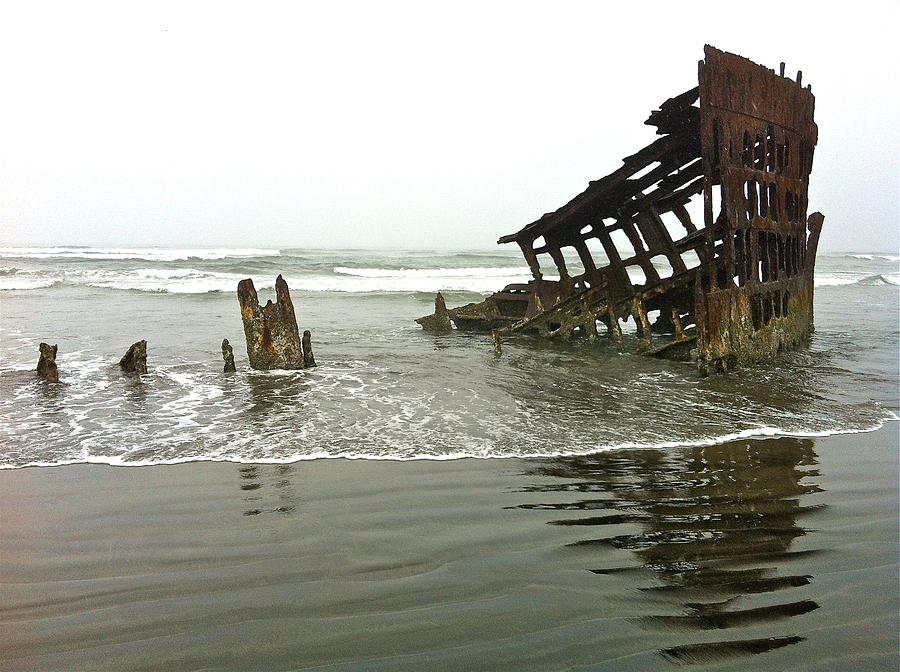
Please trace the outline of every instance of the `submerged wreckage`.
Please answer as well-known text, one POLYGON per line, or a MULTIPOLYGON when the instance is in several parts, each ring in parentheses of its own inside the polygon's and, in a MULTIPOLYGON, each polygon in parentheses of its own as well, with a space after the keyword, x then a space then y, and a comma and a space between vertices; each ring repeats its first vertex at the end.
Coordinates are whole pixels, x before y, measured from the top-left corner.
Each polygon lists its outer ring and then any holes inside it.
POLYGON ((417 320, 426 328, 450 328, 451 320, 458 329, 533 333, 566 339, 576 335, 597 338, 597 322, 603 323, 612 339, 622 342, 619 320, 635 319, 640 351, 653 355, 696 360, 702 374, 763 360, 804 340, 813 329, 813 267, 823 216, 816 212, 807 218, 807 190, 817 137, 812 89, 802 86, 802 72, 794 81, 780 74, 741 57, 707 46, 699 68, 699 85, 663 103, 646 121, 663 137, 626 159, 622 167, 594 183, 564 206, 498 241, 518 244, 534 278, 526 284, 510 285, 481 302, 447 310, 439 294, 434 315, 417 320), (541 260, 553 262, 558 279, 544 279, 541 260), (694 198, 703 205, 703 218, 692 217, 688 207, 694 198), (583 267, 574 272, 567 265, 567 256, 583 267))

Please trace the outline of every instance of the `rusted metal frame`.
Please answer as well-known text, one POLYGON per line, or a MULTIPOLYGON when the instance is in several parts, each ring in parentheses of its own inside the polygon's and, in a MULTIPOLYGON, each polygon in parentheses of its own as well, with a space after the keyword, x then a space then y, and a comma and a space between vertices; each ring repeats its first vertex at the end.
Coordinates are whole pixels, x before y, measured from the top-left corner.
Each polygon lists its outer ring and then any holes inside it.
MULTIPOLYGON (((636 180, 627 180, 621 184, 618 192, 607 194, 591 211, 589 218, 594 221, 598 218, 619 217, 623 204, 645 202, 643 197, 638 196, 646 188, 659 183, 659 187, 653 191, 654 200, 670 193, 685 180, 681 175, 691 175, 682 171, 685 166, 695 162, 696 157, 684 164, 675 156, 671 161, 662 162, 657 168, 636 180), (637 196, 638 200, 632 200, 637 196)), ((586 218, 579 213, 558 224, 555 235, 576 237, 584 226, 586 218)), ((545 240, 555 232, 544 232, 545 240)), ((536 252, 541 253, 544 248, 539 248, 536 252)), ((548 252, 550 247, 546 245, 548 252)))
MULTIPOLYGON (((755 136, 761 136, 765 139, 767 125, 782 129, 786 133, 795 134, 800 140, 807 136, 806 130, 784 124, 779 121, 758 116, 730 107, 705 102, 700 108, 716 113, 712 116, 721 120, 728 117, 739 117, 743 120, 741 126, 742 130, 753 130, 753 135, 750 139, 755 141, 755 136)), ((805 163, 795 160, 787 162, 785 166, 793 164, 795 168, 802 171, 805 163)), ((791 159, 798 159, 792 155, 791 159)))
POLYGON ((680 203, 673 205, 672 210, 676 216, 685 228, 688 234, 696 233, 698 229, 691 219, 689 213, 683 204, 680 203))
POLYGON ((680 310, 676 307, 671 308, 671 318, 674 328, 674 336, 676 341, 681 341, 686 338, 683 325, 681 319, 680 310))
POLYGON ((585 321, 583 327, 590 342, 594 342, 598 336, 596 325, 596 316, 591 308, 589 298, 586 291, 580 296, 582 312, 585 318, 585 321))
MULTIPOLYGON (((746 213, 746 208, 742 184, 735 174, 726 170, 720 172, 720 180, 718 185, 712 184, 710 190, 710 198, 713 189, 718 186, 721 191, 721 206, 724 217, 723 227, 725 232, 723 236, 724 248, 724 264, 726 287, 731 288, 739 285, 734 280, 737 275, 735 241, 735 232, 741 228, 741 222, 747 219, 741 216, 746 213)), ((712 206, 711 201, 705 204, 705 209, 711 212, 712 206)))
POLYGON ((649 216, 649 208, 642 210, 635 214, 634 219, 636 225, 647 245, 648 254, 651 258, 664 253, 665 245, 660 231, 655 220, 649 216))
MULTIPOLYGON (((592 233, 582 234, 581 230, 585 226, 580 226, 578 230, 561 231, 544 234, 548 242, 548 251, 553 259, 560 273, 561 280, 570 280, 575 283, 587 283, 593 280, 596 273, 597 267, 585 243, 585 239, 591 237, 592 233), (562 250, 563 247, 572 247, 576 252, 584 267, 584 271, 581 275, 572 276, 568 269, 562 250)), ((595 226, 591 225, 592 231, 595 226)))
POLYGON ((691 106, 688 106, 666 112, 665 118, 658 118, 651 123, 649 119, 645 124, 655 126, 659 135, 668 134, 676 134, 695 129, 699 115, 699 108, 691 106))
POLYGON ((788 194, 795 194, 805 186, 802 180, 774 175, 738 166, 731 166, 725 169, 728 173, 740 175, 743 196, 748 208, 760 219, 767 219, 774 223, 782 224, 786 223, 803 224, 798 221, 798 213, 791 213, 792 209, 799 210, 799 198, 797 198, 797 206, 790 207, 788 203, 788 194), (775 185, 777 196, 774 210, 776 217, 772 216, 773 211, 771 194, 767 195, 769 215, 764 216, 760 214, 757 190, 751 190, 748 197, 746 184, 752 180, 757 184, 766 184, 767 189, 771 192, 771 186, 775 185))
MULTIPOLYGON (((734 187, 727 172, 722 170, 723 161, 732 160, 733 132, 734 126, 731 122, 730 109, 724 113, 705 104, 704 85, 708 85, 703 76, 705 63, 701 61, 701 117, 700 132, 702 149, 701 154, 704 167, 703 196, 704 228, 706 232, 706 252, 702 260, 709 266, 708 278, 710 291, 719 290, 719 274, 724 275, 726 288, 734 286, 735 268, 735 255, 733 230, 739 219, 735 209, 734 187), (720 208, 725 217, 722 231, 718 218, 719 213, 713 213, 713 191, 716 187, 721 190, 720 208), (720 235, 722 239, 721 255, 715 255, 716 239, 720 235), (728 140, 728 151, 723 151, 725 141, 728 140), (714 164, 716 171, 710 170, 714 164), (726 132, 723 136, 723 127, 726 132)), ((742 208, 745 201, 741 198, 742 208)))
POLYGON ((744 260, 744 264, 741 275, 742 279, 741 286, 752 285, 755 281, 754 274, 753 233, 750 227, 738 229, 737 234, 742 236, 742 242, 744 260))
POLYGON ((623 337, 618 315, 612 301, 610 301, 606 307, 608 335, 610 339, 621 345, 623 341, 623 337))
POLYGON ((663 102, 658 109, 653 111, 644 123, 657 128, 657 133, 662 134, 672 132, 673 128, 680 128, 683 116, 690 114, 690 110, 700 111, 692 105, 699 99, 699 85, 688 90, 663 102))
MULTIPOLYGON (((806 251, 810 258, 804 257, 804 260, 812 259, 814 261, 821 232, 824 221, 824 216, 819 212, 813 212, 807 219, 808 237, 803 235, 804 243, 807 247, 806 251)), ((813 273, 814 264, 808 264, 804 271, 808 282, 812 283, 813 279, 812 275, 813 273)))
POLYGON ((738 140, 752 131, 755 137, 762 138, 767 144, 762 161, 763 167, 748 165, 741 159, 722 168, 724 182, 726 172, 740 172, 742 181, 741 190, 750 212, 749 218, 756 216, 774 221, 782 221, 791 214, 787 196, 789 191, 796 200, 804 192, 808 183, 805 177, 797 171, 789 157, 790 146, 800 142, 790 142, 791 136, 801 137, 797 131, 748 114, 729 109, 719 108, 717 119, 723 120, 729 131, 731 141, 738 140), (779 149, 783 144, 787 164, 780 166, 777 156, 779 149), (776 199, 770 202, 774 184, 776 199), (748 190, 751 183, 754 188, 748 190), (772 141, 768 140, 770 132, 772 141), (780 138, 786 142, 780 143, 780 138))
POLYGON ((516 240, 528 265, 534 279, 538 280, 542 279, 543 275, 540 268, 540 264, 530 242, 523 240, 516 240))
POLYGON ((585 269, 585 273, 587 276, 591 276, 596 273, 597 269, 596 263, 591 254, 589 249, 586 244, 585 238, 579 236, 572 244, 579 256, 585 269))
POLYGON ((778 240, 780 237, 780 232, 769 232, 767 243, 767 251, 769 270, 771 280, 776 282, 780 280, 781 277, 779 272, 778 259, 778 254, 777 250, 778 246, 778 240))
POLYGON ((637 334, 639 338, 645 342, 645 347, 651 343, 652 339, 651 328, 647 314, 646 306, 643 300, 640 296, 635 296, 632 301, 632 315, 634 315, 637 328, 637 334))
POLYGON ((629 217, 617 221, 617 226, 623 231, 635 250, 635 255, 622 263, 626 265, 630 265, 629 261, 635 261, 642 269, 648 282, 658 282, 660 278, 648 255, 641 237, 635 227, 634 221, 629 217))
MULTIPOLYGON (((561 281, 589 283, 595 281, 596 267, 584 241, 587 237, 591 237, 597 229, 605 229, 596 236, 603 245, 612 268, 611 273, 618 277, 619 283, 624 289, 633 292, 633 286, 621 261, 621 258, 602 222, 598 228, 596 222, 591 224, 592 232, 586 235, 579 233, 584 227, 584 218, 576 214, 561 226, 566 227, 554 232, 548 231, 544 233, 545 245, 536 249, 530 246, 520 244, 535 278, 540 279, 538 254, 548 252, 559 270, 561 281), (560 250, 567 234, 572 239, 571 243, 582 259, 589 258, 591 263, 585 263, 585 273, 573 279, 568 272, 565 260, 560 250)), ((656 183, 672 185, 665 187, 660 187, 652 193, 655 199, 661 194, 669 196, 672 189, 691 177, 693 170, 682 171, 680 162, 670 161, 662 164, 638 180, 630 182, 626 180, 623 184, 636 191, 656 183)), ((640 265, 648 279, 658 280, 658 274, 649 259, 645 259, 640 265)), ((642 246, 629 235, 636 250, 643 250, 642 246)), ((594 208, 594 219, 598 218, 594 208)), ((694 158, 689 161, 699 163, 694 158)))
POLYGON ((550 256, 559 273, 561 282, 571 283, 588 282, 595 275, 597 268, 584 241, 585 237, 590 237, 590 233, 584 237, 580 232, 584 225, 579 225, 579 231, 563 230, 549 231, 544 234, 545 244, 534 250, 535 256, 545 253, 550 256), (571 275, 561 248, 572 246, 579 255, 585 268, 584 273, 575 276, 571 275))
POLYGON ((697 229, 684 205, 693 195, 702 194, 704 178, 700 177, 685 187, 676 192, 672 196, 661 199, 656 203, 658 207, 673 211, 688 231, 687 235, 677 241, 673 241, 680 255, 690 249, 695 251, 702 265, 708 265, 713 257, 709 247, 704 242, 706 238, 706 229, 697 229))
POLYGON ((547 251, 554 263, 559 273, 560 279, 563 282, 571 280, 566 264, 565 259, 561 251, 560 246, 556 244, 551 244, 548 240, 548 244, 546 245, 547 251))
POLYGON ((618 216, 626 215, 633 216, 638 212, 679 193, 678 189, 687 185, 681 192, 686 192, 698 185, 689 184, 703 175, 702 166, 698 160, 688 165, 683 169, 669 176, 667 183, 643 196, 622 205, 616 214, 618 216))
POLYGON ((670 234, 663 221, 657 208, 653 207, 648 209, 648 214, 651 219, 657 226, 663 245, 665 254, 673 268, 673 274, 683 272, 687 270, 686 266, 682 258, 676 249, 670 234))
POLYGON ((524 318, 510 326, 510 331, 536 330, 543 335, 552 337, 557 336, 568 338, 575 327, 583 327, 590 336, 592 327, 596 334, 596 325, 588 324, 598 319, 602 319, 606 313, 606 307, 610 302, 604 286, 595 286, 576 295, 568 297, 555 306, 552 311, 541 312, 530 318, 524 318), (550 329, 552 323, 559 323, 558 327, 550 329))
POLYGON ((751 227, 750 230, 750 246, 748 251, 750 262, 750 271, 747 284, 752 288, 761 281, 761 275, 759 271, 760 266, 759 251, 759 230, 751 227))
MULTIPOLYGON (((777 220, 759 215, 759 208, 757 204, 758 193, 756 189, 746 189, 751 180, 767 184, 774 183, 779 186, 777 190, 779 198, 783 198, 787 188, 782 185, 786 183, 795 189, 802 188, 802 183, 797 180, 740 165, 723 166, 720 171, 723 182, 741 186, 738 200, 743 202, 743 206, 735 206, 735 235, 744 235, 744 247, 745 263, 741 275, 746 278, 745 283, 752 285, 758 281, 759 257, 758 252, 760 248, 759 231, 781 234, 801 228, 792 222, 785 222, 783 216, 777 220), (746 239, 746 232, 751 229, 749 244, 746 239)), ((774 206, 776 212, 786 213, 787 207, 779 203, 774 206)), ((768 247, 765 261, 767 268, 771 268, 771 261, 768 256, 768 247)), ((772 213, 771 203, 768 214, 772 213)))
POLYGON ((629 278, 618 250, 612 240, 608 230, 601 222, 601 226, 596 227, 596 234, 602 245, 605 251, 610 263, 604 270, 610 278, 614 272, 617 280, 629 294, 633 294, 635 290, 629 278))
POLYGON ((662 181, 666 178, 677 173, 684 167, 696 160, 696 156, 687 161, 682 161, 679 155, 674 155, 669 158, 664 157, 659 159, 660 165, 639 178, 626 180, 622 185, 622 191, 613 194, 609 200, 620 203, 640 193, 645 189, 662 181))
POLYGON ((500 238, 497 243, 505 243, 530 238, 534 240, 585 208, 596 205, 596 201, 603 201, 611 191, 622 184, 632 175, 656 161, 660 161, 679 147, 690 143, 691 139, 686 133, 685 135, 665 135, 633 155, 623 160, 623 166, 601 179, 590 183, 588 188, 565 205, 553 212, 545 214, 539 219, 513 234, 509 234, 500 238))
MULTIPOLYGON (((663 198, 669 195, 667 191, 662 194, 658 193, 663 190, 659 190, 652 192, 632 205, 626 209, 624 209, 619 213, 620 221, 630 221, 631 217, 636 216, 643 210, 653 207, 653 204, 658 202, 663 198), (633 212, 634 208, 633 206, 645 206, 633 212)), ((623 229, 634 247, 637 251, 637 246, 635 243, 635 239, 636 233, 631 232, 623 227, 623 229)), ((694 177, 686 173, 683 173, 682 179, 686 180, 694 177)), ((654 269, 651 273, 658 278, 658 275, 654 269)), ((648 252, 655 254, 654 250, 648 250, 648 252)), ((651 245, 651 241, 647 241, 648 246, 651 245)), ((705 261, 703 256, 701 254, 701 260, 705 261)), ((673 264, 673 270, 676 268, 673 264)), ((666 229, 664 225, 662 229, 666 229)), ((649 263, 649 258, 647 260, 649 263)))
POLYGON ((667 293, 680 286, 693 283, 695 277, 701 267, 689 269, 686 272, 661 280, 658 284, 643 290, 639 292, 640 297, 646 301, 661 295, 667 293))
MULTIPOLYGON (((668 195, 658 195, 652 203, 660 210, 670 210, 680 206, 684 208, 685 204, 691 201, 693 197, 702 193, 703 178, 702 174, 692 176, 694 180, 678 188, 668 195)), ((690 220, 689 214, 685 212, 689 222, 690 220)), ((687 174, 684 170, 679 175, 687 174)))
POLYGON ((710 291, 714 291, 719 289, 718 272, 725 262, 723 258, 715 254, 716 246, 716 236, 721 234, 714 225, 712 219, 712 200, 711 191, 715 184, 705 175, 704 180, 703 194, 704 202, 704 219, 708 253, 708 270, 710 291))

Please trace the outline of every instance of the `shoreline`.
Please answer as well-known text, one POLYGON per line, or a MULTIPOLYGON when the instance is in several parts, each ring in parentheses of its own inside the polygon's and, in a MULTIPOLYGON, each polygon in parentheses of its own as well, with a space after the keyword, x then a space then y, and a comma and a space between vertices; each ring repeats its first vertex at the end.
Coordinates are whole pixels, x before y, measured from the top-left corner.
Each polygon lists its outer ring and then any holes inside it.
POLYGON ((40 469, 86 465, 108 466, 118 468, 143 468, 197 463, 255 465, 288 465, 325 460, 367 461, 382 462, 449 462, 463 460, 539 460, 589 457, 616 450, 659 450, 718 446, 738 441, 762 441, 786 438, 820 439, 878 432, 890 424, 900 422, 900 418, 892 411, 887 411, 893 416, 882 419, 877 425, 867 429, 855 429, 815 432, 790 432, 768 427, 746 430, 705 440, 651 444, 626 443, 603 447, 584 452, 550 452, 527 455, 491 455, 459 454, 437 455, 420 454, 408 457, 392 456, 341 454, 330 455, 322 454, 265 460, 246 460, 227 458, 218 459, 210 457, 189 457, 147 462, 136 461, 132 462, 103 458, 46 463, 29 463, 22 465, 0 465, 0 472, 24 469, 40 469))

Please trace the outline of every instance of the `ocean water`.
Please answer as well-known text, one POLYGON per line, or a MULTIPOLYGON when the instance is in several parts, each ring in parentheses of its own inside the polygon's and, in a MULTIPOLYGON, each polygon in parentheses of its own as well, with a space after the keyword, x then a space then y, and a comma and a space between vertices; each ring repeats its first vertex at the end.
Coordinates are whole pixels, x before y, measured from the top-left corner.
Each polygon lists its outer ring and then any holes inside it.
POLYGON ((422 458, 580 456, 616 449, 711 445, 735 438, 778 435, 809 437, 872 430, 897 417, 900 256, 880 254, 819 255, 816 272, 816 332, 808 347, 781 355, 771 363, 701 380, 691 364, 662 361, 618 351, 605 341, 559 343, 528 337, 507 338, 502 356, 496 357, 487 334, 425 334, 413 319, 432 312, 434 292, 443 291, 449 305, 463 304, 530 276, 519 254, 504 248, 481 251, 256 249, 0 248, 0 467, 90 462, 143 465, 202 460, 287 463, 321 457, 396 459, 422 458), (240 278, 252 277, 263 301, 274 296, 274 279, 281 272, 289 283, 301 329, 311 329, 318 368, 293 372, 255 372, 248 367, 235 289, 240 278), (34 373, 40 341, 57 344, 61 384, 44 384, 34 373), (148 340, 148 375, 122 375, 116 363, 133 341, 148 340), (222 374, 221 339, 232 342, 239 371, 222 374))

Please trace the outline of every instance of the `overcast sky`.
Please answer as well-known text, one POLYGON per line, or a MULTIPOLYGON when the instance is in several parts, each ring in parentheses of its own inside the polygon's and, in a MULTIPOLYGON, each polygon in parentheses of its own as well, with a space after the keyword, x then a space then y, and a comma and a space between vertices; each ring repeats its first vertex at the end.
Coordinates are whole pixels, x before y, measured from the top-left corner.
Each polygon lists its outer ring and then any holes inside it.
POLYGON ((811 182, 810 209, 825 212, 824 251, 896 251, 898 247, 900 165, 897 3, 678 3, 254 2, 39 3, 5 2, 0 10, 0 130, 0 245, 337 246, 485 247, 562 204, 655 137, 643 121, 660 102, 695 85, 704 42, 774 68, 784 59, 791 77, 801 68, 815 95, 820 136, 811 182))

